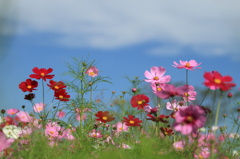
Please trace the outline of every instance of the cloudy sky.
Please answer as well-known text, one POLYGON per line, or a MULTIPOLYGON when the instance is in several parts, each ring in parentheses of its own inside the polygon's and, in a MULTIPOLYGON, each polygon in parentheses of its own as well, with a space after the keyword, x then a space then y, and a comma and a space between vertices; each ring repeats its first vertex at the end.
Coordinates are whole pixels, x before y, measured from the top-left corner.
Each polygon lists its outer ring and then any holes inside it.
MULTIPOLYGON (((145 0, 140 1, 118 0, 87 1, 71 0, 67 1, 51 0, 32 1, 24 0, 13 1, 9 0, 0 2, 0 16, 2 23, 0 23, 1 61, 0 71, 2 72, 1 81, 1 106, 7 108, 19 108, 22 104, 30 105, 22 98, 25 94, 18 87, 19 83, 26 80, 32 72, 32 67, 47 68, 54 68, 55 80, 60 80, 65 79, 60 74, 66 71, 65 62, 72 62, 71 57, 84 58, 86 59, 89 54, 89 60, 96 60, 97 67, 102 71, 100 75, 112 77, 113 85, 101 85, 108 90, 104 90, 104 99, 108 98, 111 91, 115 91, 119 93, 131 87, 124 76, 134 77, 137 76, 144 80, 144 70, 149 70, 153 66, 164 66, 167 70, 166 75, 172 75, 172 82, 185 81, 185 70, 179 70, 171 66, 174 61, 194 59, 202 63, 202 69, 190 72, 189 77, 190 84, 197 86, 202 86, 204 72, 214 70, 218 71, 224 75, 230 75, 238 85, 236 89, 240 87, 240 74, 237 72, 240 67, 240 1, 203 0, 199 1, 186 0, 182 1, 174 0, 170 1, 154 0, 149 1, 145 0)), ((97 96, 102 92, 94 94, 97 96)), ((38 92, 40 97, 42 92, 38 92)))

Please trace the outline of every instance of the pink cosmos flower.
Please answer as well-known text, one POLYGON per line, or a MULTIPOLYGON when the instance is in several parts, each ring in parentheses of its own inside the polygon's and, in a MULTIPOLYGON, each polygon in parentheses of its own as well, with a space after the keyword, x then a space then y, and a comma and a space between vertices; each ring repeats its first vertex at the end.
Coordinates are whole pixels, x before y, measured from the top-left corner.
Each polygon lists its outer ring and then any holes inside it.
POLYGON ((131 149, 131 147, 130 146, 123 143, 120 145, 116 147, 119 147, 125 149, 131 149))
POLYGON ((188 92, 188 87, 186 85, 178 87, 176 87, 173 85, 169 84, 165 84, 164 89, 161 91, 159 91, 155 93, 159 98, 166 99, 170 97, 178 96, 182 97, 185 92, 188 92))
POLYGON ((48 122, 50 123, 47 123, 45 131, 45 135, 49 137, 51 138, 49 139, 52 139, 56 137, 58 137, 59 133, 61 129, 61 125, 60 127, 57 123, 53 122, 48 122))
POLYGON ((63 111, 58 111, 57 114, 58 119, 59 118, 63 118, 65 116, 65 112, 63 111))
POLYGON ((166 83, 170 82, 171 78, 171 76, 170 75, 164 76, 163 75, 165 74, 166 70, 165 68, 161 66, 159 67, 153 66, 150 70, 150 72, 146 70, 144 74, 146 78, 149 78, 145 80, 146 82, 157 83, 166 83))
POLYGON ((193 132, 193 133, 197 133, 197 131, 198 129, 203 127, 206 121, 206 118, 204 110, 199 106, 198 105, 194 106, 195 105, 191 105, 187 107, 181 107, 180 106, 179 111, 178 110, 175 114, 175 121, 173 124, 173 126, 175 130, 180 132, 184 135, 187 135, 193 132))
POLYGON ((171 110, 177 111, 179 107, 188 107, 183 105, 185 105, 185 102, 181 101, 177 102, 177 100, 175 99, 170 103, 171 102, 167 102, 166 107, 166 109, 171 110))
POLYGON ((101 130, 96 131, 95 129, 91 131, 88 136, 91 137, 95 138, 99 138, 103 137, 103 136, 100 131, 101 130))
POLYGON ((194 157, 195 158, 200 159, 205 158, 209 158, 211 154, 210 153, 210 149, 206 147, 201 147, 200 149, 200 153, 196 154, 195 152, 194 157))
POLYGON ((113 130, 113 131, 118 132, 124 131, 128 131, 128 127, 125 123, 119 122, 118 122, 114 125, 112 126, 117 130, 113 130))
POLYGON ((158 93, 156 92, 161 91, 165 89, 165 85, 167 84, 163 83, 151 83, 151 87, 154 93, 158 93))
POLYGON ((14 139, 10 138, 8 139, 4 133, 2 132, 0 132, 0 152, 5 149, 11 146, 12 142, 14 142, 14 139))
POLYGON ((15 109, 10 109, 6 110, 6 113, 10 115, 14 115, 19 112, 19 110, 14 108, 15 109))
POLYGON ((41 103, 37 103, 33 106, 33 110, 38 113, 40 112, 45 108, 46 104, 41 103))
POLYGON ((94 66, 91 66, 90 69, 89 67, 85 73, 86 74, 88 74, 88 76, 93 77, 97 76, 99 74, 99 70, 94 66))
POLYGON ((175 150, 180 151, 184 149, 185 145, 185 141, 177 141, 179 142, 175 142, 174 141, 173 146, 175 149, 175 150))
POLYGON ((15 118, 17 121, 24 122, 31 122, 31 118, 32 119, 29 115, 28 112, 20 111, 16 114, 15 118))
POLYGON ((176 64, 172 66, 180 69, 184 68, 188 70, 199 69, 202 67, 196 67, 198 66, 202 63, 197 63, 196 60, 185 61, 181 61, 180 59, 180 64, 176 63, 175 61, 172 63, 176 64))
POLYGON ((191 102, 191 101, 196 99, 197 93, 198 92, 194 91, 194 87, 190 85, 188 85, 188 92, 184 92, 183 97, 184 101, 187 102, 185 101, 191 102))

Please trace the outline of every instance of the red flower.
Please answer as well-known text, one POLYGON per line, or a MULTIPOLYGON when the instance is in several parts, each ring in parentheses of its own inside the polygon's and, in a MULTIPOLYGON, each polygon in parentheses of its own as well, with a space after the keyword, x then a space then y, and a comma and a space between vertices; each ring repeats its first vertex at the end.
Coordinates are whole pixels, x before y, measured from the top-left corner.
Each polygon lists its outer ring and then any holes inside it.
POLYGON ((231 82, 233 80, 231 76, 222 76, 219 72, 215 71, 211 71, 213 72, 205 72, 204 75, 205 80, 204 85, 212 89, 216 89, 220 88, 223 91, 227 91, 231 89, 231 87, 233 87, 237 85, 234 83, 228 83, 231 82))
POLYGON ((164 128, 162 127, 160 128, 161 132, 165 135, 163 136, 170 136, 174 134, 172 129, 168 128, 164 128))
POLYGON ((69 101, 70 95, 68 95, 65 89, 61 89, 63 90, 55 91, 54 95, 56 98, 54 99, 57 99, 61 101, 69 101))
POLYGON ((168 123, 168 121, 164 119, 170 118, 168 117, 170 116, 166 116, 163 114, 158 117, 156 117, 149 113, 149 114, 146 115, 151 118, 146 118, 147 120, 151 120, 155 122, 159 122, 160 121, 164 123, 168 123))
POLYGON ((19 88, 24 92, 29 91, 27 92, 32 92, 32 90, 37 90, 33 88, 36 88, 38 86, 38 82, 34 80, 28 79, 24 82, 22 82, 19 84, 19 88))
POLYGON ((109 114, 109 112, 107 111, 102 112, 104 111, 99 111, 94 115, 99 118, 95 119, 98 121, 100 121, 104 123, 113 121, 115 118, 114 119, 113 114, 109 114))
POLYGON ((30 78, 40 79, 44 79, 42 80, 46 81, 46 79, 51 79, 55 76, 53 75, 47 75, 53 71, 53 69, 52 68, 46 69, 42 68, 40 69, 36 67, 35 67, 31 70, 36 74, 32 74, 31 73, 30 78))
POLYGON ((131 102, 132 107, 138 107, 138 109, 144 109, 144 107, 148 105, 149 101, 150 101, 148 97, 142 94, 141 95, 137 95, 132 97, 131 102))
POLYGON ((49 84, 46 85, 49 86, 52 90, 57 91, 55 90, 60 90, 67 87, 68 86, 64 85, 64 83, 62 81, 56 82, 52 80, 51 81, 50 79, 49 84))
POLYGON ((128 115, 128 118, 124 117, 124 120, 121 121, 126 122, 124 123, 128 126, 142 126, 138 123, 142 123, 141 119, 140 121, 139 118, 134 118, 136 117, 132 115, 128 115))

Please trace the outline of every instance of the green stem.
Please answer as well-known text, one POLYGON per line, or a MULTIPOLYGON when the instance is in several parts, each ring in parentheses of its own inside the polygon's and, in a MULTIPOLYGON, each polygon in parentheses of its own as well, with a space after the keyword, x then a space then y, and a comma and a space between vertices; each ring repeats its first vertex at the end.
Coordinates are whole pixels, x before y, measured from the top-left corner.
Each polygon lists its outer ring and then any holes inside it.
MULTIPOLYGON (((214 126, 217 126, 218 124, 218 118, 220 109, 221 103, 223 93, 221 90, 220 94, 220 98, 218 102, 217 111, 216 110, 215 122, 214 126)), ((214 135, 216 135, 216 129, 214 132, 214 135)))

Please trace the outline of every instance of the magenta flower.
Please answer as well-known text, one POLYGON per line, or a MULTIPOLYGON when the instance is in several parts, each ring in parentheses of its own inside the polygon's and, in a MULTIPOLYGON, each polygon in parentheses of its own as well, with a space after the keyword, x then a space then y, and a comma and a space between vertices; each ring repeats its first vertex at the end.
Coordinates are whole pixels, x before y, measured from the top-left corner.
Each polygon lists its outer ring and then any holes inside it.
POLYGON ((51 138, 49 139, 52 139, 59 136, 59 133, 61 129, 61 125, 60 127, 57 123, 53 122, 48 122, 50 123, 47 123, 45 131, 45 135, 49 137, 51 138))
POLYGON ((202 67, 196 67, 198 66, 202 63, 198 63, 194 60, 186 61, 181 61, 180 59, 180 64, 176 63, 175 61, 172 63, 176 64, 172 66, 180 69, 184 68, 188 70, 199 69, 202 67))
POLYGON ((183 94, 186 92, 188 92, 188 87, 186 85, 178 87, 176 87, 173 85, 169 84, 165 84, 164 89, 161 91, 159 91, 155 93, 159 98, 166 99, 170 97, 178 96, 183 97, 183 94))
POLYGON ((89 67, 85 73, 86 74, 88 74, 88 76, 93 77, 97 76, 99 72, 99 71, 95 66, 91 66, 90 69, 89 67))
POLYGON ((187 102, 185 101, 191 102, 191 101, 196 99, 197 93, 198 92, 194 91, 194 87, 190 85, 188 85, 188 92, 184 92, 183 97, 184 101, 187 102))
POLYGON ((170 82, 171 78, 171 76, 170 75, 164 76, 163 75, 165 74, 166 70, 165 68, 161 66, 159 67, 153 66, 150 71, 150 72, 146 70, 144 74, 146 78, 149 78, 145 80, 146 82, 157 83, 166 83, 170 82))
POLYGON ((185 107, 181 107, 180 106, 179 111, 178 110, 175 114, 175 121, 173 124, 173 126, 175 130, 180 132, 184 135, 187 135, 193 132, 193 133, 197 133, 197 131, 198 129, 203 127, 206 121, 206 118, 204 110, 199 106, 189 105, 191 106, 185 107))
POLYGON ((94 128, 89 134, 88 137, 96 138, 100 138, 103 137, 103 136, 100 131, 101 130, 96 131, 94 128))
POLYGON ((63 111, 58 111, 57 114, 58 119, 59 118, 63 118, 65 116, 65 112, 63 111))

